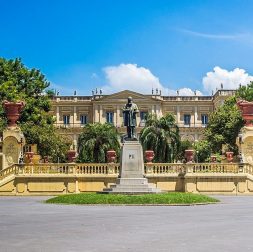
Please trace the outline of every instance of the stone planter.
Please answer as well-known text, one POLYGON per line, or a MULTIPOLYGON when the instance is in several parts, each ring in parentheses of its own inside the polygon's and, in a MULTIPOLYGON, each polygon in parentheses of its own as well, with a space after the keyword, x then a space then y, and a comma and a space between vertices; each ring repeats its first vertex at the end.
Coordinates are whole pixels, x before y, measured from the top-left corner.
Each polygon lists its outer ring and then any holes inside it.
POLYGON ((225 153, 227 154, 226 155, 227 161, 231 163, 232 161, 233 163, 233 156, 234 152, 230 151, 225 153))
POLYGON ((8 127, 16 127, 17 125, 16 123, 20 116, 21 111, 25 104, 24 102, 11 102, 5 101, 4 100, 3 105, 8 121, 8 127))
POLYGON ((49 163, 49 157, 47 156, 46 155, 43 159, 44 164, 45 163, 49 163))
POLYGON ((76 151, 74 150, 68 150, 67 153, 67 159, 69 163, 71 163, 75 161, 76 155, 76 151))
POLYGON ((217 158, 216 155, 211 155, 210 160, 211 163, 216 163, 217 162, 217 158))
POLYGON ((185 154, 186 162, 189 163, 190 162, 191 164, 194 160, 194 150, 190 149, 191 150, 185 150, 185 154))
POLYGON ((241 111, 242 117, 245 121, 245 125, 248 126, 249 126, 253 127, 253 102, 250 102, 241 100, 237 102, 237 105, 241 111))
POLYGON ((28 164, 32 163, 33 158, 34 154, 34 152, 25 152, 25 163, 29 163, 28 164))
POLYGON ((108 164, 109 163, 115 163, 117 155, 116 156, 116 151, 112 150, 108 150, 106 154, 108 164))
POLYGON ((153 161, 155 154, 154 156, 154 151, 152 150, 146 150, 145 153, 145 159, 148 163, 152 163, 152 159, 153 161))

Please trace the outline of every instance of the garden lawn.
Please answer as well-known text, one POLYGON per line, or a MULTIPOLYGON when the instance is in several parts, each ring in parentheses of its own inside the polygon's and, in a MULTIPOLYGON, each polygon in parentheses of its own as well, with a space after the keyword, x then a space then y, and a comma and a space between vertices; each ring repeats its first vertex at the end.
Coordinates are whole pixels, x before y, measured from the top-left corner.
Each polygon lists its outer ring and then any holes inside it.
POLYGON ((205 195, 188 193, 170 192, 171 193, 151 194, 135 195, 113 194, 105 194, 87 193, 75 194, 63 195, 52 198, 47 200, 46 203, 67 204, 86 204, 84 205, 93 204, 98 204, 135 205, 172 205, 176 204, 181 205, 196 204, 215 203, 220 201, 216 199, 205 195))

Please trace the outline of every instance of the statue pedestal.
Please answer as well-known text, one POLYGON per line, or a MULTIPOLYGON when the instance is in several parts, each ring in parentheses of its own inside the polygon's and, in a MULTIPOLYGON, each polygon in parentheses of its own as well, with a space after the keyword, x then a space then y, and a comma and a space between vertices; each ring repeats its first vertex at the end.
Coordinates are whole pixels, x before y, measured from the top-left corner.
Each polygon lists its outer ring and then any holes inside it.
POLYGON ((9 127, 3 131, 3 146, 2 150, 3 154, 3 169, 8 167, 16 163, 19 163, 19 159, 21 156, 23 146, 25 143, 25 139, 23 134, 19 127, 9 127))
POLYGON ((248 163, 252 165, 253 165, 253 127, 251 126, 244 126, 241 131, 241 135, 239 140, 239 138, 237 138, 237 144, 241 153, 241 155, 243 163, 248 163))
POLYGON ((110 189, 104 189, 103 192, 108 193, 131 194, 159 193, 161 193, 161 190, 157 188, 153 185, 149 184, 147 179, 144 176, 144 171, 143 150, 141 144, 137 141, 126 141, 123 145, 121 151, 120 174, 120 178, 117 179, 116 185, 112 185, 110 189))

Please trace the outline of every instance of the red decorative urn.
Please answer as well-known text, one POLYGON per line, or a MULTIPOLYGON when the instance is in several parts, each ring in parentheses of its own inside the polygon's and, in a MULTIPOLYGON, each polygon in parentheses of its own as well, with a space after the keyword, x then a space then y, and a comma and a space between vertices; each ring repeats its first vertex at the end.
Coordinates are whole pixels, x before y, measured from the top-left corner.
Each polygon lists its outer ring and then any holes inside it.
POLYGON ((21 101, 22 102, 13 102, 5 101, 4 100, 3 105, 8 121, 8 127, 15 127, 17 126, 16 123, 20 116, 21 111, 25 104, 25 103, 21 101))
POLYGON ((191 150, 185 150, 185 156, 187 163, 192 163, 194 160, 194 150, 190 149, 191 150))
POLYGON ((30 163, 28 164, 32 163, 33 155, 34 157, 34 152, 25 152, 25 163, 30 163))
POLYGON ((152 150, 146 150, 145 153, 145 158, 148 163, 152 163, 152 159, 153 161, 155 154, 154 156, 154 151, 152 150))
POLYGON ((117 154, 116 156, 116 151, 112 150, 108 150, 106 154, 108 164, 109 163, 114 163, 116 160, 117 154))
POLYGON ((253 124, 253 102, 243 101, 245 100, 241 100, 237 102, 237 105, 241 111, 242 117, 245 121, 245 125, 247 126, 251 126, 252 128, 253 124))
POLYGON ((48 156, 44 156, 43 161, 44 159, 44 163, 49 163, 49 157, 48 156))
POLYGON ((226 155, 227 161, 231 163, 233 160, 233 156, 234 152, 230 151, 229 151, 225 153, 227 154, 226 155))
POLYGON ((211 163, 216 163, 217 162, 217 158, 216 155, 211 155, 210 160, 211 163))
POLYGON ((74 150, 68 150, 67 153, 67 158, 68 162, 70 162, 71 163, 75 161, 76 155, 76 151, 74 150))

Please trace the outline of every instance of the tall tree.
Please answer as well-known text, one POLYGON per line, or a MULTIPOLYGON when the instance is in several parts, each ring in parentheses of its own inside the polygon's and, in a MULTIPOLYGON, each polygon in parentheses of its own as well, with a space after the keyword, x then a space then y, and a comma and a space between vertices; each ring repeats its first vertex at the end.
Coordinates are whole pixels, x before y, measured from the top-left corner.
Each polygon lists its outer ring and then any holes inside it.
POLYGON ((204 131, 205 138, 209 142, 212 152, 216 153, 217 152, 221 152, 222 146, 224 144, 226 144, 230 150, 237 152, 236 139, 240 130, 244 123, 239 110, 236 105, 236 97, 231 97, 226 100, 222 106, 218 107, 215 111, 211 113, 209 121, 207 126, 204 131))
POLYGON ((248 101, 253 101, 253 81, 251 81, 248 85, 244 86, 239 86, 241 87, 237 90, 235 95, 237 99, 240 99, 248 101))
POLYGON ((101 163, 106 162, 106 152, 111 149, 116 151, 118 158, 119 154, 120 145, 118 139, 118 134, 116 128, 112 124, 104 123, 106 124, 96 123, 93 124, 88 124, 84 127, 83 131, 80 135, 78 141, 78 150, 79 154, 78 158, 78 162, 96 162, 101 163))
MULTIPOLYGON (((53 94, 51 90, 47 90, 50 84, 39 70, 35 69, 29 69, 22 63, 21 59, 9 60, 0 57, 0 101, 1 105, 4 100, 13 101, 18 101, 22 100, 25 101, 25 107, 22 112, 18 123, 25 135, 27 143, 37 144, 39 152, 42 155, 52 156, 53 160, 57 160, 64 161, 66 150, 70 143, 57 134, 56 130, 53 126, 54 120, 53 116, 48 113, 50 110, 50 100, 53 94), (60 145, 56 148, 48 148, 54 146, 55 141, 60 145)), ((6 118, 2 106, 0 106, 0 131, 2 131, 6 125, 6 118)))
POLYGON ((144 150, 153 150, 155 154, 154 162, 173 162, 178 154, 180 144, 179 129, 175 122, 175 118, 172 114, 168 114, 158 119, 156 115, 150 113, 147 117, 146 124, 141 133, 140 140, 142 144, 144 150))

